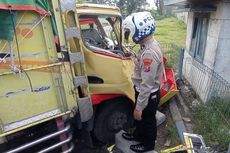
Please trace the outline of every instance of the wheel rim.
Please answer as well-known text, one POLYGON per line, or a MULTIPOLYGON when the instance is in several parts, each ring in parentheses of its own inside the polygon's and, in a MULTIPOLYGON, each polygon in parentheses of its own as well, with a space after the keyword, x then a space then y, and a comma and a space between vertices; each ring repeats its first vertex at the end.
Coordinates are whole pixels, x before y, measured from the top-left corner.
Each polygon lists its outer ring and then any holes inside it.
POLYGON ((121 112, 117 112, 113 114, 112 114, 108 121, 108 129, 111 131, 118 131, 123 128, 124 124, 127 123, 127 115, 121 112))

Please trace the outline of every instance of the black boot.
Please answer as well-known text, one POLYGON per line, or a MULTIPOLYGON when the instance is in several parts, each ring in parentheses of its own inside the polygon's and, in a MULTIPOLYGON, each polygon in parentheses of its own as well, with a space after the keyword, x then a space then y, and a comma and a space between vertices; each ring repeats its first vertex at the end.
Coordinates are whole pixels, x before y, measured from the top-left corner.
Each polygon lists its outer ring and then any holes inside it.
POLYGON ((149 151, 154 151, 155 153, 154 148, 153 146, 149 146, 142 144, 144 143, 139 143, 141 144, 131 145, 130 148, 131 150, 137 153, 143 153, 149 151))
POLYGON ((138 140, 132 135, 134 134, 126 133, 122 133, 122 137, 127 140, 130 141, 138 140))

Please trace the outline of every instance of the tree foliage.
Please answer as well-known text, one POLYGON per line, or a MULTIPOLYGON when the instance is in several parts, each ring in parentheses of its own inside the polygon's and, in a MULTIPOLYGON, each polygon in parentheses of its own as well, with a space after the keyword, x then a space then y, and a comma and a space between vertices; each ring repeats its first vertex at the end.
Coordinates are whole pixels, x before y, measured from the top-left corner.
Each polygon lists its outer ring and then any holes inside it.
POLYGON ((145 9, 145 7, 149 4, 145 1, 147 0, 125 0, 127 9, 127 13, 130 14, 136 11, 146 10, 145 9))
POLYGON ((157 10, 159 14, 159 15, 163 15, 164 4, 163 0, 154 0, 154 2, 157 8, 157 10))
POLYGON ((117 6, 121 9, 122 13, 128 15, 134 12, 145 10, 148 5, 149 5, 146 0, 91 0, 92 3, 103 4, 115 6, 117 6))

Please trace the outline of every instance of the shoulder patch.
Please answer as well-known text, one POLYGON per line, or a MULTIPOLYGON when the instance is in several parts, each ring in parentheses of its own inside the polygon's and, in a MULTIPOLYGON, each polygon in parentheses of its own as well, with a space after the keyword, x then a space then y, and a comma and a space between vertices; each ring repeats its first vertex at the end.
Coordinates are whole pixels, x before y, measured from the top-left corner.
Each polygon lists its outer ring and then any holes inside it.
POLYGON ((143 60, 144 68, 144 72, 150 72, 150 66, 152 63, 152 59, 148 58, 144 58, 143 60))

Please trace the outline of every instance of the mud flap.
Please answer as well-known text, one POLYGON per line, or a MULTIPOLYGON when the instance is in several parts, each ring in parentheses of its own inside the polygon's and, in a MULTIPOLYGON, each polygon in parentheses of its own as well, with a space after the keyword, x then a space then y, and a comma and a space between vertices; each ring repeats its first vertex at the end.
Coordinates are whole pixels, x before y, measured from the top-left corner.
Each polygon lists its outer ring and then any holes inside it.
POLYGON ((85 97, 83 98, 79 98, 79 103, 78 101, 79 107, 80 117, 82 122, 85 122, 91 119, 93 115, 93 109, 90 97, 85 97))

